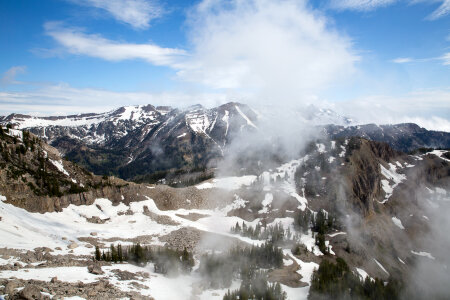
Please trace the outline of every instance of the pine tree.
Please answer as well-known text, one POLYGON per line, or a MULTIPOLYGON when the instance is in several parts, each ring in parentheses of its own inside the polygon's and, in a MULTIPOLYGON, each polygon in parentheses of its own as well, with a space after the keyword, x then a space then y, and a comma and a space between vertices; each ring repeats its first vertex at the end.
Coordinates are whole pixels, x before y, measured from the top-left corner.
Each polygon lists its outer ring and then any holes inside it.
POLYGON ((182 266, 185 271, 190 272, 195 263, 193 257, 192 258, 192 254, 189 253, 185 247, 181 257, 182 266))
POLYGON ((121 244, 118 244, 117 250, 118 260, 121 262, 123 262, 124 258, 123 260, 123 255, 122 248, 121 244))
POLYGON ((95 260, 100 261, 101 259, 101 255, 99 247, 100 246, 96 246, 95 249, 95 260))

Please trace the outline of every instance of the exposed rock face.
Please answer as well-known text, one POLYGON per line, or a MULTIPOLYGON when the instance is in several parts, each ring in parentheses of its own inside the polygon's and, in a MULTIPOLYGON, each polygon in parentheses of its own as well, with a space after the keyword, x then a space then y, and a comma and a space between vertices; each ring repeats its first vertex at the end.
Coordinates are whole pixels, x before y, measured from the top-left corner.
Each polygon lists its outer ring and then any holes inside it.
POLYGON ((136 274, 128 271, 124 271, 117 269, 115 269, 111 271, 116 275, 118 279, 122 281, 129 280, 136 280, 137 278, 136 274))
MULTIPOLYGON (((81 282, 75 283, 57 281, 55 282, 49 282, 34 280, 15 280, 18 286, 25 287, 21 292, 12 291, 12 293, 7 293, 4 289, 2 294, 8 294, 9 299, 50 299, 50 297, 42 295, 41 291, 45 292, 53 296, 53 299, 63 299, 66 297, 72 297, 77 296, 86 299, 102 300, 107 299, 125 299, 153 300, 153 297, 144 296, 135 291, 125 292, 122 291, 112 285, 107 281, 102 280, 85 284, 81 282), (25 290, 26 293, 22 292, 25 290)), ((6 286, 12 281, 2 280, 6 286)))
POLYGON ((167 235, 160 238, 160 240, 167 243, 171 247, 180 250, 184 250, 185 248, 191 251, 196 248, 196 246, 200 240, 201 236, 201 231, 193 228, 181 228, 181 229, 174 231, 167 235))
POLYGON ((382 195, 381 186, 381 176, 379 162, 380 154, 388 161, 394 157, 392 151, 388 154, 380 149, 391 149, 386 145, 382 145, 376 142, 368 142, 363 140, 360 144, 358 139, 358 149, 355 149, 351 156, 349 170, 349 178, 351 181, 351 188, 353 205, 361 211, 362 215, 366 216, 373 212, 373 203, 374 199, 380 199, 382 195), (390 153, 393 156, 388 157, 390 153))

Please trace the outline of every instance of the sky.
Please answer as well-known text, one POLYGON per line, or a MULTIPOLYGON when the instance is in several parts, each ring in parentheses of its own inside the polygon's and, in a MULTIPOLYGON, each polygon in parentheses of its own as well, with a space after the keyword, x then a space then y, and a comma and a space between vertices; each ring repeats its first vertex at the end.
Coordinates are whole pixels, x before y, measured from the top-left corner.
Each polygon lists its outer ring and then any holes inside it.
POLYGON ((127 105, 149 104, 182 107, 198 103, 210 107, 236 100, 254 106, 300 107, 311 104, 332 109, 361 122, 389 123, 414 122, 429 129, 450 131, 450 0, 196 0, 42 0, 38 1, 16 0, 2 0, 0 6, 0 114, 21 113, 36 115, 63 115, 86 112, 101 112, 127 105))

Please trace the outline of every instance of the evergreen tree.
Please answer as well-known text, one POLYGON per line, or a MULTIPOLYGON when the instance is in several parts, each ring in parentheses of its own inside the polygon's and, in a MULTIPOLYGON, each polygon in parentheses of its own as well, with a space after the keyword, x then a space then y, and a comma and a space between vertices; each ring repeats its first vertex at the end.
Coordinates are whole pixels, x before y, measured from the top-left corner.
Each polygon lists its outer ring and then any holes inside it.
POLYGON ((100 251, 99 246, 95 246, 95 260, 100 261, 102 259, 100 251))
POLYGON ((123 257, 123 253, 121 244, 118 244, 117 252, 118 258, 119 261, 122 262, 123 262, 124 258, 123 257))

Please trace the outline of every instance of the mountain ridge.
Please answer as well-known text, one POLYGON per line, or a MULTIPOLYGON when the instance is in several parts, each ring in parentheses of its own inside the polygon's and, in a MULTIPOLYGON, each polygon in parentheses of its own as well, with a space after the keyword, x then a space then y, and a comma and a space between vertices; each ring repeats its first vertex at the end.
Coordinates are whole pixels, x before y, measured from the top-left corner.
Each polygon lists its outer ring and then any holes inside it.
MULTIPOLYGON (((21 114, 12 114, 0 120, 2 125, 11 124, 16 128, 25 129, 42 138, 57 149, 68 159, 75 162, 97 174, 115 175, 127 180, 154 182, 156 180, 172 178, 173 182, 187 180, 192 181, 192 176, 179 174, 195 174, 203 179, 211 175, 204 171, 213 169, 223 158, 231 142, 237 137, 257 131, 266 116, 244 104, 236 102, 230 102, 213 108, 206 108, 198 104, 182 109, 165 106, 142 105, 121 107, 104 113, 90 113, 66 116, 33 117, 21 114)), ((353 120, 337 114, 330 110, 307 106, 303 112, 294 110, 279 114, 278 118, 294 120, 289 126, 315 126, 330 138, 347 138, 358 136, 377 141, 386 142, 398 151, 409 152, 419 148, 450 148, 450 133, 430 131, 410 123, 391 125, 352 125, 353 120), (341 124, 327 124, 332 122, 341 124)), ((274 109, 265 113, 270 116, 279 112, 274 109)))

